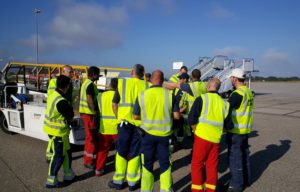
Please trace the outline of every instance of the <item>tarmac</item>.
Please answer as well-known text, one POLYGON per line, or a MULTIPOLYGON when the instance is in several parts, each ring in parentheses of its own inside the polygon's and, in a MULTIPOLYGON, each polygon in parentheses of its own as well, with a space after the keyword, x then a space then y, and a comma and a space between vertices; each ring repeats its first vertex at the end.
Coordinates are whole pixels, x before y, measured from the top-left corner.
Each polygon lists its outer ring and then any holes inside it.
MULTIPOLYGON (((299 191, 300 185, 300 94, 300 83, 282 83, 256 82, 251 84, 251 88, 256 94, 255 98, 254 121, 254 129, 249 140, 251 153, 250 158, 251 166, 252 182, 251 186, 245 189, 245 192, 285 192, 283 191, 294 192, 299 191)), ((18 134, 6 134, 0 130, 0 192, 45 192, 49 191, 80 192, 106 192, 114 191, 106 185, 112 178, 114 167, 114 150, 110 151, 106 169, 106 174, 101 177, 95 177, 93 171, 83 167, 82 154, 83 156, 83 146, 72 146, 73 164, 73 169, 79 177, 73 184, 63 184, 62 188, 58 189, 45 189, 45 185, 48 169, 48 165, 45 160, 45 152, 47 143, 43 141, 18 134)), ((172 171, 174 191, 190 191, 191 181, 190 170, 191 152, 189 140, 184 145, 172 154, 172 171)), ((220 187, 229 181, 230 176, 227 164, 227 152, 225 143, 222 141, 219 158, 219 178, 218 183, 220 187)), ((155 191, 159 191, 159 167, 157 162, 154 167, 155 183, 155 191)), ((62 174, 60 170, 59 176, 59 180, 62 180, 62 174)), ((219 187, 218 191, 223 191, 219 187)), ((122 191, 128 191, 127 188, 122 191)))

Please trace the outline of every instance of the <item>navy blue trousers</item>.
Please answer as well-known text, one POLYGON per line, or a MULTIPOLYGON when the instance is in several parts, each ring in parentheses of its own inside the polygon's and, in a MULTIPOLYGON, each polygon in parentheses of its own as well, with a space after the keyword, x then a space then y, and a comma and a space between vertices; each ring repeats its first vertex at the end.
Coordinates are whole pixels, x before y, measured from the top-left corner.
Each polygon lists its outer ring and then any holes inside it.
POLYGON ((153 172, 153 165, 156 159, 159 161, 160 169, 160 174, 165 172, 170 166, 169 151, 169 141, 170 137, 160 137, 151 135, 147 133, 145 133, 145 134, 142 138, 141 146, 141 150, 144 155, 144 166, 149 172, 153 172))
POLYGON ((128 160, 140 155, 140 147, 141 137, 138 131, 137 132, 137 127, 129 123, 123 123, 119 125, 118 130, 117 149, 117 153, 118 151, 119 155, 128 160))
MULTIPOLYGON (((65 157, 63 153, 64 145, 62 138, 63 137, 55 137, 53 141, 54 149, 52 159, 49 166, 50 166, 50 176, 57 176, 58 172, 62 165, 65 157)), ((66 155, 68 155, 69 159, 69 168, 71 168, 72 157, 71 154, 71 149, 69 149, 68 151, 67 149, 66 155)), ((51 138, 53 137, 49 135, 50 139, 51 138)))
POLYGON ((227 134, 228 152, 229 168, 232 176, 230 182, 229 186, 241 190, 250 185, 250 174, 249 149, 248 138, 249 138, 248 134, 243 135, 228 133, 227 134))

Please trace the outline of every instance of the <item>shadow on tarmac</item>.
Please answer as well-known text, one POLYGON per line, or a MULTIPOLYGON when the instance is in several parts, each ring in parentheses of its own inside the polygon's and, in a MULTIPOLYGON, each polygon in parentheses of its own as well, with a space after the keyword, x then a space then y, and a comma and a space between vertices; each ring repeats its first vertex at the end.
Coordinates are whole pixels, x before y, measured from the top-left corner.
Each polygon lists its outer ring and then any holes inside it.
MULTIPOLYGON (((261 176, 271 163, 278 160, 279 159, 284 156, 285 153, 290 149, 291 145, 291 140, 280 140, 280 144, 279 145, 273 144, 266 146, 266 148, 253 154, 250 156, 251 174, 251 184, 256 182, 261 176)), ((225 185, 229 183, 230 179, 230 173, 228 173, 224 175, 218 180, 218 186, 220 186, 227 187, 223 185, 225 185)), ((220 160, 224 166, 224 161, 226 162, 222 156, 220 160)), ((220 164, 219 165, 221 167, 225 167, 220 164)), ((223 191, 220 188, 220 192, 223 191)), ((221 171, 226 171, 226 169, 221 171)))

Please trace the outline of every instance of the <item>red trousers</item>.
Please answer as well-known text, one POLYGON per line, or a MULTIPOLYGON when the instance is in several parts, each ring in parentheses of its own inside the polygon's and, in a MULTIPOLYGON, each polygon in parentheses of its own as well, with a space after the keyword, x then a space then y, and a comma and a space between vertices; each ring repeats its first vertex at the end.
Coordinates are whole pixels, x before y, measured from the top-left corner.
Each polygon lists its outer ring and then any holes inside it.
POLYGON ((102 141, 98 143, 97 157, 96 164, 96 171, 104 170, 106 162, 107 157, 113 141, 115 144, 117 139, 117 134, 111 135, 98 134, 99 140, 102 141))
POLYGON ((213 143, 203 139, 195 135, 193 150, 191 166, 192 186, 192 192, 215 192, 217 181, 217 170, 218 162, 219 144, 217 143, 213 143), (204 181, 203 176, 203 170, 205 165, 206 167, 206 182, 204 181))
POLYGON ((95 121, 96 116, 94 115, 82 114, 83 121, 85 129, 85 138, 84 155, 83 159, 84 161, 84 165, 94 165, 95 163, 94 161, 96 157, 96 147, 98 144, 98 129, 96 128, 95 121))

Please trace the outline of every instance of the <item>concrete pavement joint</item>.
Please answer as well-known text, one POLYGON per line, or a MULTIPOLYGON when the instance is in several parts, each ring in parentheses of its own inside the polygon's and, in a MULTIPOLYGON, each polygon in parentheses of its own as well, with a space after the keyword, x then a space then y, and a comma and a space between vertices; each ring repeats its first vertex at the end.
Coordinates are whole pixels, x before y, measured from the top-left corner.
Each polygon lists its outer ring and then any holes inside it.
POLYGON ((28 192, 30 192, 31 191, 21 179, 22 178, 19 178, 17 174, 13 171, 5 161, 0 157, 0 159, 7 167, 15 176, 23 185, 28 192))

